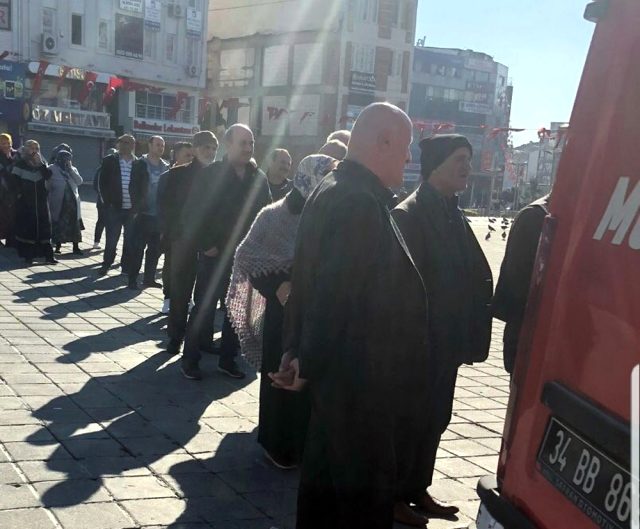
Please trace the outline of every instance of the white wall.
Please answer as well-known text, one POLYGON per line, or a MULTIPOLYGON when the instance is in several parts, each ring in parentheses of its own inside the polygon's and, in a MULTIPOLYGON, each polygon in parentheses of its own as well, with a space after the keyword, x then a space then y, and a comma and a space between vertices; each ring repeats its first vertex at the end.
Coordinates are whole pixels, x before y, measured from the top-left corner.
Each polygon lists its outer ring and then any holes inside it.
MULTIPOLYGON (((177 84, 189 89, 205 87, 206 76, 205 71, 208 0, 198 0, 199 8, 202 12, 202 38, 196 42, 199 75, 190 78, 186 70, 189 40, 186 35, 186 18, 173 18, 168 15, 167 0, 161 0, 161 30, 155 33, 155 58, 146 57, 142 60, 115 56, 114 36, 116 13, 131 16, 143 16, 137 13, 120 9, 120 0, 22 0, 17 3, 21 12, 21 53, 23 61, 45 59, 54 64, 65 65, 160 83, 177 84), (56 9, 57 36, 59 51, 53 55, 43 55, 41 43, 43 6, 56 9), (75 46, 71 44, 71 13, 83 14, 83 46, 75 46), (174 62, 166 59, 167 34, 176 34, 177 51, 174 62), (108 50, 98 48, 100 20, 108 21, 108 50)), ((190 0, 172 0, 172 4, 179 4, 186 10, 190 0)))
POLYGON ((337 29, 346 4, 346 0, 285 0, 280 4, 271 4, 263 6, 255 6, 256 2, 248 0, 216 0, 211 2, 209 10, 209 38, 215 37, 223 39, 249 36, 259 33, 280 33, 296 31, 327 29, 337 29), (250 5, 244 9, 242 5, 250 5))

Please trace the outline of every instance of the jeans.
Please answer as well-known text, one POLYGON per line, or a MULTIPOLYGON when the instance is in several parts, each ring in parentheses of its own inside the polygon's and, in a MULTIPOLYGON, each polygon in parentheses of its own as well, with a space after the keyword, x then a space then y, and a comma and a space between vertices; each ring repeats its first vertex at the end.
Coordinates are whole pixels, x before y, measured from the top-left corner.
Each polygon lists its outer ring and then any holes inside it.
MULTIPOLYGON (((197 277, 194 294, 194 306, 189 317, 187 327, 183 361, 196 366, 201 358, 200 345, 206 345, 211 343, 217 303, 219 299, 224 297, 229 285, 231 271, 227 268, 221 269, 219 265, 219 259, 208 257, 201 253, 198 257, 197 277)), ((220 363, 230 362, 236 356, 239 348, 239 342, 236 334, 226 313, 225 314, 222 330, 222 336, 220 352, 220 363)))
POLYGON ((137 279, 142 263, 143 255, 145 259, 144 276, 144 283, 150 283, 155 281, 155 277, 160 254, 160 233, 158 225, 157 217, 150 215, 140 214, 135 216, 132 222, 130 245, 130 257, 127 272, 131 280, 137 279))
POLYGON ((105 208, 105 221, 106 241, 104 254, 103 267, 109 268, 115 261, 117 245, 119 241, 121 233, 124 229, 123 251, 121 260, 122 270, 127 271, 127 260, 129 259, 131 223, 132 217, 131 210, 112 207, 112 205, 105 208))

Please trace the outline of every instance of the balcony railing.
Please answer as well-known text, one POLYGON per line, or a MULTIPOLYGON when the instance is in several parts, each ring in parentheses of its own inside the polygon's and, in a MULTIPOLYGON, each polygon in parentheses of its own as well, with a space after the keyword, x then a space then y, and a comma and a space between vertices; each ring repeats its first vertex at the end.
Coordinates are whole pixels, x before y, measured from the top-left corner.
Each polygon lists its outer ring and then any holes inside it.
POLYGON ((42 105, 35 105, 32 110, 32 121, 42 123, 46 123, 79 127, 109 130, 111 128, 110 121, 110 115, 107 113, 93 112, 74 109, 44 106, 42 105))

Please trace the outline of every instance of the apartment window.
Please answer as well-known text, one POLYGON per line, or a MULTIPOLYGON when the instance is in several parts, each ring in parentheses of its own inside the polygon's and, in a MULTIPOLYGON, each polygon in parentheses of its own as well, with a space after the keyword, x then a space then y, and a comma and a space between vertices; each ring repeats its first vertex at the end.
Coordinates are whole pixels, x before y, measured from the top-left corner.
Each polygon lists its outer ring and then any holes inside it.
POLYGON ((358 17, 361 21, 366 22, 376 23, 378 16, 378 0, 359 0, 358 5, 358 17))
POLYGON ((106 20, 100 20, 98 24, 98 49, 105 51, 109 51, 109 22, 106 20))
POLYGON ((167 33, 166 38, 165 59, 169 62, 173 63, 177 62, 177 35, 167 33))
POLYGON ((146 28, 144 30, 143 51, 144 57, 150 59, 156 59, 157 32, 146 28))
POLYGON ((0 30, 4 30, 11 31, 11 2, 2 1, 4 2, 0 2, 0 30))
POLYGON ((393 58, 390 67, 389 76, 395 77, 399 77, 402 75, 403 53, 402 51, 393 53, 393 58))
POLYGON ((193 114, 193 97, 188 97, 183 104, 183 108, 177 112, 174 117, 173 113, 176 100, 176 95, 163 94, 141 91, 136 91, 136 109, 135 114, 137 118, 142 118, 191 123, 193 114))
POLYGON ((354 44, 352 48, 352 70, 364 73, 374 73, 375 63, 375 47, 361 44, 354 44))
POLYGON ((71 42, 73 45, 82 46, 83 44, 83 16, 79 14, 72 14, 71 21, 71 42))
POLYGON ((403 3, 399 0, 395 0, 393 3, 392 7, 391 18, 391 26, 394 27, 398 27, 398 23, 400 18, 400 4, 403 3))
POLYGON ((414 5, 412 2, 406 2, 402 4, 403 11, 400 14, 401 28, 409 31, 413 29, 414 5))

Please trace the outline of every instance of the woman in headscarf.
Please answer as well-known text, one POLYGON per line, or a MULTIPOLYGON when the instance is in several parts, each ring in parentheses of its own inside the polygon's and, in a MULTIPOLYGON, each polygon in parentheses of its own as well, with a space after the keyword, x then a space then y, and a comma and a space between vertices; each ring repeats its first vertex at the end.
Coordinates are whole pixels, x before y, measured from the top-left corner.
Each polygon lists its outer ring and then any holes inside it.
POLYGON ((18 252, 28 265, 32 264, 34 258, 44 256, 48 264, 56 264, 51 243, 51 219, 47 196, 46 182, 51 176, 51 172, 41 156, 39 143, 34 140, 27 140, 21 149, 20 159, 15 163, 12 169, 13 184, 16 194, 15 239, 18 252))
POLYGON ((239 338, 243 354, 249 363, 261 371, 258 441, 273 464, 280 468, 293 468, 301 462, 310 409, 307 393, 292 393, 273 388, 268 373, 278 370, 283 352, 282 337, 284 318, 284 306, 288 298, 297 229, 306 199, 323 177, 336 167, 337 159, 318 154, 306 157, 300 164, 294 177, 293 188, 283 199, 264 208, 258 215, 246 237, 236 251, 231 282, 226 302, 230 317, 239 338))
POLYGON ((50 156, 49 161, 50 164, 54 164, 56 161, 57 154, 61 151, 66 151, 72 154, 73 154, 72 148, 67 144, 65 143, 61 143, 53 148, 50 156))
POLYGON ((17 151, 12 148, 12 136, 6 132, 0 135, 0 239, 6 239, 6 246, 13 246, 13 231, 15 211, 16 194, 11 175, 11 170, 13 165, 17 159, 17 151))
POLYGON ((82 255, 79 245, 81 238, 81 230, 84 229, 81 216, 81 203, 78 189, 83 180, 77 170, 72 164, 72 154, 66 150, 58 150, 54 158, 55 162, 50 167, 52 176, 47 185, 49 193, 48 197, 53 229, 52 240, 55 245, 55 253, 60 253, 61 244, 69 242, 73 243, 73 255, 82 255))

